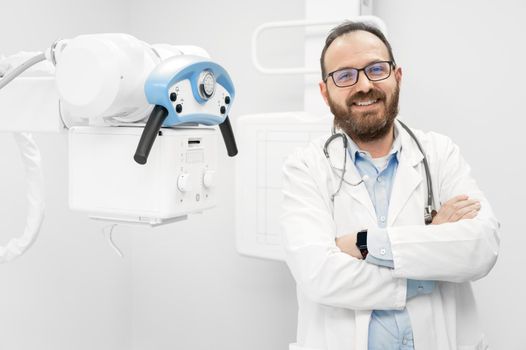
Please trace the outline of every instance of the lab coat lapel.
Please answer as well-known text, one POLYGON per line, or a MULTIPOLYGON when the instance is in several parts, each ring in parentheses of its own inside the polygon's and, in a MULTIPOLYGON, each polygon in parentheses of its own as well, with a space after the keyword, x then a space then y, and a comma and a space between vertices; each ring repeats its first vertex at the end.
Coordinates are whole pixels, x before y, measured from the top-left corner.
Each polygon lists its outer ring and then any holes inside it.
POLYGON ((423 158, 422 154, 419 150, 409 134, 400 127, 401 149, 398 166, 393 185, 390 199, 388 215, 388 225, 391 226, 396 220, 398 216, 415 190, 422 181, 422 175, 416 168, 423 158))
MULTIPOLYGON (((352 183, 358 183, 361 181, 361 177, 348 152, 343 146, 342 139, 338 138, 331 143, 328 148, 329 153, 332 164, 334 167, 334 171, 335 175, 334 179, 335 191, 338 187, 341 174, 344 167, 344 154, 346 158, 346 162, 345 181, 352 183)), ((375 210, 367 190, 364 183, 357 186, 350 185, 344 182, 342 185, 342 189, 340 192, 346 192, 365 207, 375 222, 376 222, 376 217, 375 210)))

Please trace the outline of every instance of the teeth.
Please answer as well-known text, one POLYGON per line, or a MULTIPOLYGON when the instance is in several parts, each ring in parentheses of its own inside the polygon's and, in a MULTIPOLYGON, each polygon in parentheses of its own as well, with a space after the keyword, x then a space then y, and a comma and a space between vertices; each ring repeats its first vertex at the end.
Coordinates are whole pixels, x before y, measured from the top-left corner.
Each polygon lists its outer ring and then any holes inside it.
POLYGON ((361 106, 367 106, 372 104, 378 101, 376 100, 369 100, 371 101, 367 101, 355 102, 356 105, 361 106))

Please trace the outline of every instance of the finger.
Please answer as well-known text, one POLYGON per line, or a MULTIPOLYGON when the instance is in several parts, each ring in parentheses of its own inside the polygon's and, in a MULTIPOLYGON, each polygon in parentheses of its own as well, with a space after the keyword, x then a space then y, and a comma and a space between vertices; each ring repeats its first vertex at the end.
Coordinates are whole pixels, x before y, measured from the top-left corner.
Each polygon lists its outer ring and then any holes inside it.
MULTIPOLYGON (((458 210, 477 203, 477 200, 470 200, 468 195, 457 195, 444 203, 438 211, 434 221, 437 223, 450 222, 452 217, 458 210)), ((454 221, 460 219, 460 217, 456 217, 454 221)))
POLYGON ((461 209, 470 207, 476 205, 480 205, 480 203, 478 200, 474 199, 469 199, 469 200, 457 202, 458 203, 453 204, 453 209, 454 207, 456 212, 457 211, 461 209))
POLYGON ((461 218, 462 220, 465 219, 471 219, 475 218, 478 214, 479 211, 478 210, 474 210, 466 214, 461 218))
POLYGON ((473 202, 469 200, 467 195, 458 195, 445 202, 438 211, 438 215, 440 215, 444 220, 448 221, 453 214, 459 209, 471 204, 473 202))
POLYGON ((450 199, 443 204, 445 205, 452 204, 459 201, 466 200, 469 198, 467 195, 459 195, 450 199))
POLYGON ((455 211, 457 211, 463 208, 465 208, 471 206, 475 204, 480 203, 478 200, 472 199, 467 199, 469 200, 465 200, 459 201, 457 202, 452 205, 455 209, 455 211))
POLYGON ((451 222, 457 221, 464 217, 464 215, 465 215, 473 211, 478 212, 480 209, 480 203, 475 203, 471 205, 460 209, 455 212, 451 217, 451 222))

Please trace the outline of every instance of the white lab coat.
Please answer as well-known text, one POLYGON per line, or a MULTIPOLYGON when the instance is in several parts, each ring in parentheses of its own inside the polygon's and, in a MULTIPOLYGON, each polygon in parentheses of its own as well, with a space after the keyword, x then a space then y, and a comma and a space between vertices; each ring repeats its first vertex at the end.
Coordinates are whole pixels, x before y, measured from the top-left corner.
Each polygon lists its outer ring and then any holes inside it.
MULTIPOLYGON (((394 180, 388 215, 388 233, 392 247, 394 270, 377 266, 343 253, 335 244, 336 237, 376 226, 377 221, 374 208, 364 184, 354 187, 345 183, 332 204, 331 197, 338 187, 341 172, 332 169, 323 152, 326 137, 314 141, 307 148, 297 152, 288 158, 284 166, 283 214, 281 219, 287 263, 297 283, 297 293, 299 309, 297 343, 290 345, 290 350, 367 350, 368 328, 372 309, 407 309, 412 323, 415 350, 479 350, 489 348, 479 325, 475 302, 470 282, 484 277, 495 264, 499 248, 498 223, 488 202, 470 174, 470 168, 461 156, 458 147, 447 137, 431 132, 414 131, 426 153, 432 178, 436 207, 457 195, 466 194, 481 201, 481 210, 475 219, 439 225, 424 225, 424 207, 427 202, 426 182, 422 155, 410 135, 399 126, 402 147, 397 172, 394 180), (407 278, 439 281, 431 294, 418 296, 406 302, 406 282, 407 278)), ((331 160, 335 168, 342 168, 345 151, 340 137, 328 146, 331 160)), ((356 184, 361 178, 348 154, 346 180, 356 184)))

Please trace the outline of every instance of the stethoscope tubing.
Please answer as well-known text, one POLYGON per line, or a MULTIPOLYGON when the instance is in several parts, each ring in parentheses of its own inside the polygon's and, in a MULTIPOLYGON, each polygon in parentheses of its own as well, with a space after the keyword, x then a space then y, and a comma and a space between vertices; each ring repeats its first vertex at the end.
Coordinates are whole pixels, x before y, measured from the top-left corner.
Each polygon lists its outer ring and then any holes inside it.
MULTIPOLYGON (((353 186, 357 186, 365 181, 362 179, 359 183, 353 184, 344 179, 345 176, 347 159, 348 140, 346 135, 342 132, 336 133, 335 129, 333 126, 331 136, 326 141, 323 148, 324 155, 328 160, 333 171, 341 171, 339 184, 337 189, 331 196, 332 203, 341 189, 344 182, 349 185, 353 186), (328 150, 328 146, 336 139, 342 137, 344 150, 344 158, 343 169, 335 169, 330 161, 330 156, 328 150)), ((427 205, 424 211, 424 216, 426 224, 430 224, 436 212, 434 209, 434 198, 432 185, 432 181, 426 155, 421 144, 415 134, 411 131, 409 127, 399 120, 398 121, 401 125, 408 133, 415 142, 423 156, 423 162, 426 179, 427 189, 427 205)))

